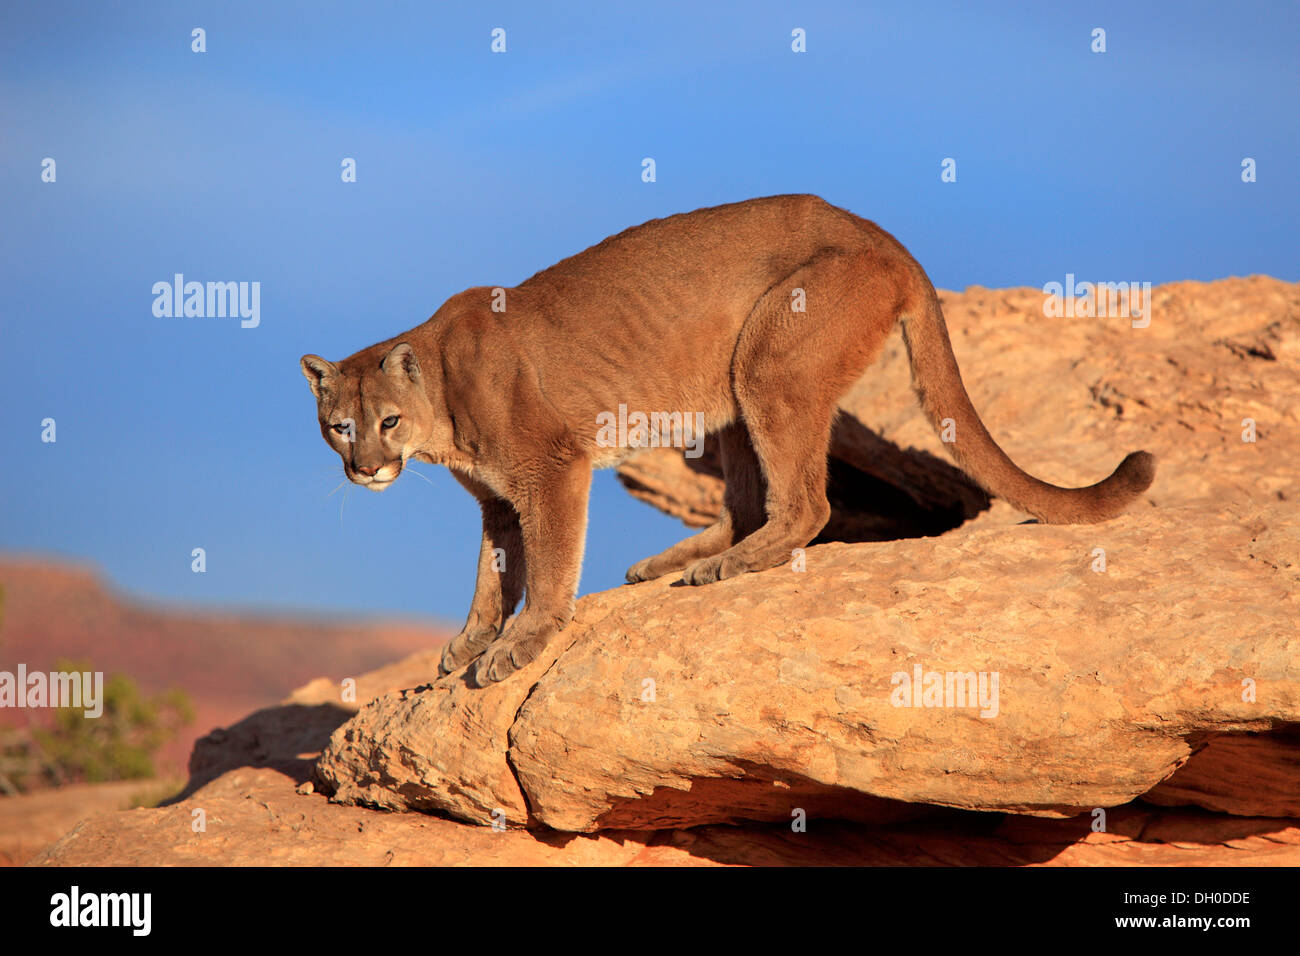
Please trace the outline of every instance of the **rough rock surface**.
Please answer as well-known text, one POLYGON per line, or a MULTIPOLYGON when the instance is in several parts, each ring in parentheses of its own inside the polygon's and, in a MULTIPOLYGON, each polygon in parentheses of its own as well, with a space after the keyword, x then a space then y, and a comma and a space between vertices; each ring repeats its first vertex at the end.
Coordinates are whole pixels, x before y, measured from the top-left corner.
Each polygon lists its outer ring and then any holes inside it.
MULTIPOLYGON (((1092 815, 1060 820, 936 809, 928 819, 886 826, 811 819, 803 833, 786 824, 699 827, 688 830, 631 831, 607 830, 591 835, 472 826, 432 814, 382 812, 330 802, 312 788, 310 748, 319 749, 350 712, 334 704, 338 689, 330 682, 313 682, 276 708, 265 709, 206 739, 195 759, 202 783, 164 807, 111 812, 119 784, 99 785, 103 796, 54 791, 0 803, 0 835, 0 843, 23 842, 37 803, 46 802, 39 815, 62 814, 64 836, 30 861, 35 865, 87 866, 230 865, 546 865, 633 866, 762 865, 1294 866, 1300 864, 1300 827, 1295 820, 1226 816, 1198 810, 1155 808, 1136 803, 1109 812, 1103 831, 1092 815), (68 796, 94 815, 68 817, 68 796), (196 810, 202 810, 202 827, 196 828, 196 810)), ((361 679, 360 686, 383 692, 415 683, 429 665, 428 655, 416 655, 361 679)))
MULTIPOLYGON (((444 811, 469 822, 539 823, 567 831, 685 826, 738 820, 789 820, 792 812, 868 821, 897 820, 920 804, 1051 816, 1121 805, 1140 795, 1245 815, 1294 815, 1299 787, 1294 730, 1300 723, 1300 532, 1294 519, 1300 444, 1287 437, 1300 421, 1300 287, 1256 276, 1209 284, 1180 282, 1154 290, 1151 327, 1135 330, 1126 319, 1047 319, 1034 289, 945 294, 946 313, 969 388, 990 430, 1022 465, 1047 480, 1081 485, 1105 474, 1129 449, 1148 448, 1161 459, 1156 485, 1130 514, 1101 526, 1040 526, 1000 503, 939 537, 810 547, 805 563, 695 589, 675 586, 671 577, 584 598, 571 628, 539 659, 501 685, 477 691, 459 675, 376 700, 335 734, 316 771, 339 802, 444 811), (894 675, 924 671, 998 675, 997 716, 960 706, 895 707, 894 675), (1239 767, 1233 761, 1243 753, 1271 756, 1239 767), (1244 418, 1254 421, 1255 441, 1243 441, 1244 418)), ((844 402, 857 419, 902 449, 871 479, 905 482, 906 467, 943 448, 914 407, 898 342, 844 402)), ((707 469, 681 468, 682 494, 665 478, 655 494, 688 517, 708 514, 707 469)), ((947 472, 911 495, 931 503, 947 472)), ((954 492, 950 507, 971 514, 972 500, 954 492)))
MULTIPOLYGON (((681 826, 746 819, 789 819, 792 811, 870 821, 895 819, 898 811, 880 800, 1063 816, 1124 803, 1155 788, 1199 749, 1227 734, 1258 734, 1300 723, 1300 668, 1292 622, 1300 618, 1300 534, 1278 514, 1199 516, 1185 509, 1168 509, 1112 523, 1105 531, 1045 526, 965 527, 940 538, 872 545, 831 544, 809 550, 807 569, 745 576, 702 589, 675 587, 666 579, 585 598, 573 628, 541 659, 500 685, 474 690, 459 675, 376 700, 338 731, 317 770, 342 801, 446 812, 468 821, 488 824, 495 809, 519 825, 529 818, 561 830, 681 826), (978 707, 895 707, 893 676, 922 671, 998 674, 997 716, 980 717, 978 707), (1095 546, 1108 551, 1106 573, 1090 570, 1095 546)), ((1272 776, 1203 774, 1199 785, 1178 790, 1189 803, 1255 815, 1292 814, 1300 782, 1294 757, 1271 762, 1272 776), (1205 792, 1217 785, 1234 789, 1230 805, 1205 792)))
POLYGON ((945 822, 878 827, 830 821, 811 823, 807 832, 793 833, 788 825, 718 826, 653 832, 607 831, 590 835, 477 827, 426 814, 391 814, 329 803, 321 794, 297 792, 293 780, 270 768, 231 770, 178 805, 99 814, 87 818, 33 860, 32 865, 87 866, 239 866, 243 865, 380 866, 705 866, 709 865, 1108 866, 1300 866, 1300 826, 1288 820, 1227 817, 1195 811, 1129 807, 1111 813, 1106 833, 1091 832, 1091 818, 1067 821, 961 814, 945 822), (204 809, 206 830, 195 832, 193 810, 204 809))
POLYGON ((97 812, 127 809, 140 804, 140 798, 147 795, 153 782, 125 781, 108 783, 71 785, 0 798, 0 867, 22 865, 65 834, 82 819, 97 812))

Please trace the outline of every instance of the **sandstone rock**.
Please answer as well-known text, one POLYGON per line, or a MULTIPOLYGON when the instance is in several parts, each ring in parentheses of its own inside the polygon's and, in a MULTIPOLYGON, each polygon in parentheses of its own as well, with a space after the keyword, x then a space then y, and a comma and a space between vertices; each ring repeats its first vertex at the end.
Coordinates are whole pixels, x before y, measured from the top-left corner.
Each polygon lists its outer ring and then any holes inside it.
MULTIPOLYGON (((630 831, 606 830, 590 835, 472 826, 435 815, 385 813, 327 802, 302 779, 301 746, 322 747, 329 736, 320 719, 324 711, 290 702, 242 720, 242 729, 207 741, 208 765, 225 764, 229 768, 179 799, 157 808, 95 813, 73 826, 90 809, 110 810, 127 795, 120 783, 47 791, 0 802, 0 848, 31 843, 34 818, 64 836, 36 855, 33 865, 81 866, 270 865, 442 865, 584 866, 810 865, 1281 866, 1300 864, 1300 828, 1295 820, 1227 816, 1202 811, 1129 805, 1110 811, 1100 831, 1092 815, 1057 820, 934 809, 925 820, 882 827, 813 818, 803 833, 786 824, 699 827, 688 830, 630 831), (250 765, 250 728, 256 727, 265 765, 250 765), (204 827, 195 830, 196 810, 203 810, 204 827)), ((396 686, 413 682, 425 665, 420 654, 383 669, 396 686)), ((36 848, 9 861, 23 863, 36 848)))
POLYGON ((1109 866, 1294 866, 1300 863, 1300 826, 1289 820, 1223 817, 1199 811, 1122 808, 1110 814, 1107 833, 1091 832, 1091 818, 1052 820, 951 813, 942 821, 884 827, 816 820, 806 833, 793 833, 788 825, 722 826, 650 832, 612 831, 583 835, 517 830, 498 831, 424 814, 391 814, 329 803, 318 794, 296 794, 292 779, 268 768, 228 770, 179 805, 92 815, 34 858, 32 865, 61 866, 460 866, 709 866, 714 865, 1109 866), (203 809, 206 829, 195 833, 193 810, 203 809))
MULTIPOLYGON (((338 801, 432 810, 484 825, 498 807, 513 825, 527 821, 569 831, 686 826, 741 820, 790 820, 792 812, 873 821, 900 819, 920 804, 1052 816, 1121 805, 1139 796, 1249 815, 1294 814, 1299 780, 1290 728, 1300 724, 1299 535, 1293 517, 1300 448, 1284 436, 1300 422, 1300 287, 1257 277, 1210 284, 1180 283, 1155 289, 1152 326, 1133 330, 1127 320, 1047 320, 1036 290, 977 290, 944 298, 958 356, 985 421, 1015 459, 1047 480, 1079 484, 1106 474, 1126 451, 1144 446, 1159 455, 1162 467, 1146 503, 1105 526, 1064 527, 1029 524, 1001 502, 939 537, 810 547, 805 572, 786 567, 697 589, 674 587, 672 577, 584 598, 573 624, 541 659, 500 686, 472 690, 459 675, 372 704, 337 731, 316 772, 338 801), (968 707, 897 707, 891 701, 894 675, 927 672, 998 675, 997 716, 968 707), (1270 770, 1221 782, 1242 744, 1263 737, 1270 770), (1257 442, 1243 442, 1243 418, 1256 422, 1257 442)), ((873 477, 910 496, 924 515, 946 481, 961 517, 979 510, 960 481, 921 464, 943 451, 909 396, 905 363, 896 344, 877 374, 865 377, 845 403, 897 449, 873 477)), ((708 485, 672 483, 709 467, 672 466, 660 455, 655 486, 643 456, 640 481, 690 520, 708 519, 708 485)))
POLYGON ((80 820, 94 813, 128 808, 135 805, 158 784, 154 781, 121 781, 108 783, 71 785, 0 798, 0 867, 22 865, 65 834, 80 820))
POLYGON ((1211 738, 1181 770, 1144 796, 1145 801, 1163 806, 1196 805, 1230 814, 1247 815, 1264 813, 1271 816, 1300 818, 1300 728, 1293 725, 1262 734, 1222 735, 1211 738))
MULTIPOLYGON (((862 820, 897 819, 896 802, 1067 816, 1126 802, 1157 787, 1214 735, 1270 732, 1276 725, 1300 723, 1300 670, 1292 624, 1299 617, 1300 536, 1280 508, 1212 517, 1172 507, 1113 522, 1104 530, 1038 526, 968 526, 938 538, 870 545, 827 545, 808 550, 806 573, 782 569, 692 590, 661 580, 584 598, 575 624, 543 659, 504 684, 477 691, 455 675, 427 688, 380 698, 337 732, 317 771, 343 801, 444 811, 483 824, 491 804, 558 829, 657 828, 750 819, 789 820, 792 811, 862 820), (894 674, 922 671, 998 674, 997 715, 983 718, 975 707, 894 707, 894 674), (1104 575, 1090 569, 1097 545, 1109 553, 1104 575), (1256 701, 1242 700, 1247 678, 1262 690, 1256 701), (1274 555, 1276 565, 1247 558, 1252 549, 1274 555)), ((1185 802, 1256 815, 1291 811, 1300 780, 1292 762, 1275 761, 1271 778, 1251 777, 1229 805, 1183 788, 1185 802)))

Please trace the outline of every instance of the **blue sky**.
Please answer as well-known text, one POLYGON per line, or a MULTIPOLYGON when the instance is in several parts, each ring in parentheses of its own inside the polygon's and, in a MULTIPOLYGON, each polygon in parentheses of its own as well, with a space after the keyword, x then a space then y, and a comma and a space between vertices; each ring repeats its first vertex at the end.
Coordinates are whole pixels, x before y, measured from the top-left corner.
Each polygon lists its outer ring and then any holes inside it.
MULTIPOLYGON (((213 605, 437 616, 458 624, 469 604, 479 537, 477 506, 446 473, 427 465, 380 496, 349 488, 327 497, 342 475, 315 427, 313 400, 296 364, 305 351, 335 359, 422 322, 450 295, 470 285, 513 285, 556 260, 645 219, 759 195, 811 191, 876 221, 904 241, 940 287, 1033 285, 1079 277, 1158 282, 1262 273, 1298 280, 1297 5, 1289 3, 471 4, 74 3, 8 1, 0 11, 0 428, 0 550, 62 555, 98 564, 116 585, 140 596, 213 605), (243 330, 236 319, 155 318, 151 286, 179 272, 194 280, 261 282, 261 325, 243 330), (357 183, 340 182, 342 158, 357 159, 357 183), (944 157, 957 159, 957 183, 939 181, 944 157), (207 573, 191 573, 192 548, 206 548, 207 573), (490 52, 492 28, 506 29, 507 53, 490 52), (41 419, 56 419, 57 443, 41 443, 41 419), (1242 157, 1256 159, 1258 182, 1241 182, 1242 157), (192 28, 206 29, 207 53, 191 52, 192 28), (1106 53, 1089 50, 1093 28, 1106 29, 1106 53), (793 28, 806 30, 807 53, 790 51, 793 28), (41 182, 43 158, 56 159, 57 182, 41 182), (657 182, 640 180, 645 156, 656 159, 657 182)), ((611 472, 597 474, 582 592, 618 585, 626 567, 686 534, 685 528, 622 493, 611 472)))

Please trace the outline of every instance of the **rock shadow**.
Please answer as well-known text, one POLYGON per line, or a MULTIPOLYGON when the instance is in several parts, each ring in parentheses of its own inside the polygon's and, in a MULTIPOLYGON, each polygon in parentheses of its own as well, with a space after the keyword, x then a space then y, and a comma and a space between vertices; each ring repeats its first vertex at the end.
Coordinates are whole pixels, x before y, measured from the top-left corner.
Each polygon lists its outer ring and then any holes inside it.
POLYGON ((188 763, 188 781, 179 793, 161 802, 160 807, 182 802, 203 786, 229 771, 241 768, 272 768, 290 777, 297 785, 312 780, 318 754, 327 744, 334 730, 353 716, 354 711, 332 704, 305 705, 285 704, 258 710, 227 728, 218 728, 196 741, 188 763))

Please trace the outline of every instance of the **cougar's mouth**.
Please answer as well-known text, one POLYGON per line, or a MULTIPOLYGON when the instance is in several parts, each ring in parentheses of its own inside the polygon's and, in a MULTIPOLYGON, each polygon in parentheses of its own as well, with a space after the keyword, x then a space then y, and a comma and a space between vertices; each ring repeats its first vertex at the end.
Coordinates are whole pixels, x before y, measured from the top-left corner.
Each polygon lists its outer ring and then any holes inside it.
POLYGON ((367 476, 353 469, 349 468, 348 477, 352 482, 375 492, 383 491, 396 480, 403 468, 403 462, 398 461, 387 464, 380 468, 374 476, 367 476))

